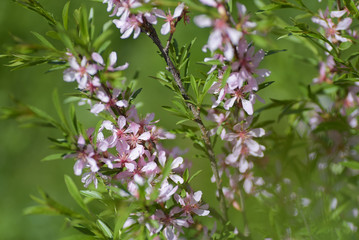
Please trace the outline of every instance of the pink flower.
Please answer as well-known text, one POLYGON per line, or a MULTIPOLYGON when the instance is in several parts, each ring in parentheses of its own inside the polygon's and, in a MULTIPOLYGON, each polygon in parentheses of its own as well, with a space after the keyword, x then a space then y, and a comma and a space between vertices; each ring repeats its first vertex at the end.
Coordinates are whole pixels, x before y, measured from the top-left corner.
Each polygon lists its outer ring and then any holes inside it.
POLYGON ((210 35, 208 40, 207 47, 213 52, 218 49, 224 46, 223 51, 224 49, 224 55, 228 61, 233 58, 234 52, 232 45, 238 45, 239 40, 243 36, 241 32, 235 29, 228 26, 227 22, 223 19, 217 19, 213 20, 205 15, 199 15, 194 18, 194 22, 200 27, 208 27, 213 25, 214 29, 210 35))
POLYGON ((82 59, 80 64, 77 63, 76 58, 71 56, 69 59, 70 68, 65 70, 64 73, 63 77, 64 81, 69 82, 77 81, 80 89, 85 89, 89 78, 97 73, 97 69, 95 65, 91 64, 89 64, 85 56, 82 59))
POLYGON ((104 91, 98 91, 97 93, 97 97, 101 102, 94 105, 91 109, 91 113, 95 114, 96 115, 106 109, 110 109, 112 107, 116 106, 121 108, 125 108, 128 107, 128 101, 123 99, 122 100, 118 100, 118 98, 120 95, 121 91, 117 89, 114 89, 113 92, 111 99, 104 91))
POLYGON ((208 210, 208 206, 207 204, 203 205, 200 204, 202 193, 201 191, 196 191, 198 192, 192 193, 190 194, 186 193, 186 197, 182 198, 177 194, 175 196, 175 200, 182 206, 182 210, 187 217, 189 218, 189 223, 194 223, 192 219, 191 214, 194 213, 200 216, 206 216, 211 212, 208 210))
POLYGON ((134 32, 133 38, 136 39, 139 35, 141 31, 141 25, 143 24, 142 15, 140 14, 136 15, 131 15, 127 18, 125 20, 119 19, 117 19, 113 20, 113 23, 117 26, 115 27, 119 28, 122 35, 121 38, 123 39, 127 38, 134 32))
POLYGON ((248 33, 249 29, 252 28, 256 27, 256 23, 254 22, 249 21, 249 16, 247 15, 246 14, 247 9, 246 9, 245 5, 238 3, 236 3, 238 12, 239 23, 242 29, 242 31, 244 34, 248 33))
POLYGON ((265 54, 263 50, 260 50, 256 53, 253 52, 255 51, 254 46, 249 46, 247 42, 243 37, 239 43, 236 49, 238 60, 232 64, 232 71, 236 72, 237 71, 239 72, 239 76, 244 80, 247 80, 248 84, 246 91, 252 90, 257 91, 258 89, 258 84, 264 82, 264 77, 268 77, 270 75, 270 71, 266 69, 257 69, 260 63, 263 59, 265 54), (255 79, 254 74, 258 76, 255 79))
POLYGON ((168 183, 168 181, 163 181, 159 190, 159 192, 158 196, 156 200, 156 202, 160 203, 168 201, 173 195, 177 191, 178 187, 179 186, 174 186, 168 183))
MULTIPOLYGON (((84 136, 79 136, 78 142, 78 146, 79 150, 74 156, 76 156, 77 160, 73 168, 74 168, 74 174, 78 176, 82 174, 82 170, 86 167, 90 167, 91 172, 96 172, 100 169, 97 165, 97 161, 93 158, 95 157, 95 152, 91 144, 86 145, 85 141, 83 137, 84 136)), ((72 154, 71 156, 68 157, 72 157, 72 154)))
POLYGON ((265 150, 264 146, 259 144, 251 138, 256 137, 261 137, 265 135, 265 130, 262 128, 257 128, 250 130, 248 129, 251 122, 252 118, 247 118, 244 123, 240 123, 236 124, 233 128, 234 132, 226 134, 227 135, 223 138, 228 141, 234 141, 233 156, 227 157, 230 163, 236 160, 240 154, 256 156, 257 157, 263 157, 263 150, 265 150))
POLYGON ((180 218, 176 215, 181 212, 181 208, 177 207, 173 207, 168 214, 166 214, 161 210, 157 210, 155 213, 154 218, 161 224, 160 228, 164 227, 163 231, 165 236, 167 240, 177 240, 178 238, 179 232, 177 231, 181 231, 182 227, 189 227, 189 225, 186 219, 180 218))
POLYGON ((151 133, 148 131, 143 132, 140 128, 140 125, 136 123, 132 122, 129 126, 127 130, 124 132, 128 134, 126 140, 128 144, 132 147, 135 147, 142 144, 150 139, 151 133))
MULTIPOLYGON (((183 178, 178 175, 171 172, 169 175, 169 178, 177 184, 181 184, 184 182, 183 178)), ((175 158, 171 164, 171 165, 170 169, 173 170, 179 167, 183 162, 183 158, 182 157, 179 157, 175 158)), ((159 154, 158 158, 159 162, 162 167, 165 167, 167 159, 164 151, 161 151, 159 154)))
POLYGON ((184 8, 184 3, 181 3, 181 4, 177 6, 174 12, 174 15, 172 16, 170 11, 168 11, 168 15, 166 15, 164 11, 160 9, 154 9, 153 11, 156 16, 165 19, 166 23, 162 25, 161 30, 161 34, 165 35, 169 33, 169 32, 173 33, 175 28, 174 23, 177 18, 181 16, 184 8))
MULTIPOLYGON (((338 20, 337 24, 334 23, 332 19, 328 17, 329 11, 328 13, 328 9, 323 13, 320 9, 319 13, 319 17, 313 17, 312 20, 313 22, 318 24, 324 28, 327 39, 334 44, 338 42, 346 42, 351 40, 341 36, 340 31, 343 30, 347 30, 351 24, 352 23, 352 19, 348 17, 341 20, 338 20)), ((335 18, 339 18, 343 16, 345 13, 345 11, 335 11, 331 12, 331 17, 335 18)), ((332 48, 331 46, 327 44, 328 51, 329 50, 333 49, 332 48)))
POLYGON ((327 61, 328 62, 320 62, 319 65, 319 75, 318 77, 313 79, 313 83, 318 83, 318 84, 326 82, 326 83, 330 83, 332 82, 333 74, 337 71, 335 62, 333 56, 328 56, 327 61))
MULTIPOLYGON (((113 72, 117 71, 121 71, 127 69, 129 64, 127 63, 121 66, 115 67, 113 66, 116 64, 117 60, 117 56, 116 52, 111 52, 109 56, 109 66, 107 67, 107 71, 113 72)), ((92 59, 96 62, 101 66, 104 66, 105 64, 103 59, 101 55, 95 52, 93 53, 92 54, 92 59)), ((98 70, 102 70, 103 69, 102 67, 98 67, 98 70)))

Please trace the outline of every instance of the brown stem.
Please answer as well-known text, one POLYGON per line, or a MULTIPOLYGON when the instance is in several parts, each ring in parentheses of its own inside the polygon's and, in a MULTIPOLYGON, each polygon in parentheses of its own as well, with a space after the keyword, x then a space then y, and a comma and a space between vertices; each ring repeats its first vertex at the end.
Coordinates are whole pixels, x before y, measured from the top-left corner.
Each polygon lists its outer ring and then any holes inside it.
POLYGON ((341 1, 339 0, 337 0, 337 4, 338 10, 342 10, 341 3, 341 1))
POLYGON ((154 30, 153 26, 145 21, 142 27, 142 31, 146 33, 152 40, 158 48, 166 62, 167 66, 167 70, 171 73, 179 89, 182 96, 185 101, 187 106, 191 111, 194 117, 194 120, 198 125, 200 129, 202 138, 203 138, 207 152, 210 162, 211 168, 215 178, 218 192, 219 194, 220 210, 223 215, 223 219, 227 222, 228 221, 227 208, 224 195, 222 189, 222 183, 219 174, 216 161, 215 155, 213 149, 208 132, 204 124, 201 119, 200 114, 200 109, 188 100, 190 99, 182 83, 180 74, 178 70, 174 65, 170 57, 163 47, 155 29, 154 30))

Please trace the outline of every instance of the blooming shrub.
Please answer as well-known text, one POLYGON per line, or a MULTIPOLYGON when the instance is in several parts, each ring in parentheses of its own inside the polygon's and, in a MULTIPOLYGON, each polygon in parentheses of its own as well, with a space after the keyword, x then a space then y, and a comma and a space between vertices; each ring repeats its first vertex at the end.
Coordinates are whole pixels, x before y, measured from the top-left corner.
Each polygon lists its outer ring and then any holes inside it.
POLYGON ((78 91, 71 96, 80 105, 85 105, 98 120, 98 124, 86 129, 77 119, 74 104, 68 122, 55 90, 54 99, 60 122, 34 107, 21 105, 3 110, 3 117, 19 116, 13 113, 27 114, 63 132, 63 139, 54 141, 60 153, 49 156, 46 160, 61 158, 74 160, 73 170, 75 175, 80 176, 85 190, 79 190, 70 176, 64 176, 70 194, 82 209, 84 213, 76 212, 58 203, 45 193, 40 191, 42 199, 37 199, 40 205, 26 209, 26 214, 49 213, 65 216, 72 227, 95 239, 313 239, 320 238, 347 239, 357 237, 357 210, 358 128, 358 55, 356 51, 357 33, 354 27, 359 15, 359 8, 354 1, 327 1, 327 9, 314 9, 316 5, 303 0, 257 0, 250 4, 255 11, 247 11, 246 2, 211 0, 188 1, 104 0, 111 24, 105 23, 99 36, 94 36, 93 9, 89 12, 83 7, 74 11, 76 26, 72 29, 69 24, 69 2, 65 4, 61 23, 36 0, 14 0, 23 6, 38 13, 46 19, 53 31, 52 41, 37 33, 35 35, 42 44, 41 50, 34 50, 29 54, 13 48, 1 56, 11 58, 10 66, 19 68, 44 63, 60 65, 64 81, 74 85, 78 91), (127 63, 126 58, 111 50, 108 40, 111 27, 117 29, 123 39, 145 35, 156 46, 166 65, 166 71, 160 71, 154 78, 171 91, 176 99, 173 105, 164 107, 168 112, 181 118, 172 129, 162 129, 153 112, 144 117, 138 113, 137 97, 141 92, 126 78, 125 70, 134 63, 127 63), (271 70, 264 67, 262 61, 274 54, 280 55, 285 49, 271 49, 270 34, 307 48, 314 54, 312 58, 294 56, 318 67, 318 74, 306 88, 306 95, 296 99, 282 99, 274 96, 266 101, 260 96, 263 89, 276 87, 267 78, 271 76, 271 70), (191 150, 188 159, 179 148, 168 149, 167 140, 177 141, 180 135, 190 139, 202 155, 203 162, 211 166, 212 178, 204 180, 215 183, 216 188, 208 198, 217 197, 218 205, 211 206, 203 200, 203 191, 194 188, 192 179, 202 177, 201 172, 191 173, 190 168, 195 155, 191 150), (192 70, 189 63, 194 40, 181 47, 175 39, 180 24, 194 24, 200 28, 209 28, 207 43, 199 48, 208 55, 200 64, 207 66, 207 73, 199 73, 192 70), (279 130, 274 120, 262 119, 268 111, 279 121, 288 120, 279 130), (287 23, 276 13, 291 8, 291 23, 287 23), (95 202, 102 210, 99 214, 88 202, 95 202), (52 45, 56 39, 63 45, 60 49, 52 45), (262 221, 253 221, 253 216, 259 214, 262 221))

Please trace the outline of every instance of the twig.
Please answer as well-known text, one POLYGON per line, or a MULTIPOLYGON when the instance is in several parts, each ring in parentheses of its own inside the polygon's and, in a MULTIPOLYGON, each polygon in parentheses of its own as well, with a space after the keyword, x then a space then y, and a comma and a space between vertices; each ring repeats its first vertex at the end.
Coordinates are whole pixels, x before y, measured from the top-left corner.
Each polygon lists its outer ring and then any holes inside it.
POLYGON ((339 0, 337 0, 338 10, 341 10, 342 9, 341 5, 341 1, 339 0))
POLYGON ((166 62, 168 71, 171 73, 179 89, 182 96, 185 101, 187 106, 191 111, 194 117, 194 120, 198 125, 200 129, 202 137, 204 141, 207 152, 210 162, 212 171, 214 175, 216 181, 217 189, 219 194, 220 210, 223 215, 224 220, 227 222, 228 220, 227 209, 225 200, 224 195, 222 189, 222 185, 217 166, 215 155, 213 149, 208 132, 204 124, 201 119, 200 114, 200 109, 188 100, 190 99, 182 83, 180 74, 178 70, 174 65, 170 57, 163 47, 155 29, 154 29, 152 25, 145 21, 141 29, 141 30, 147 34, 152 40, 158 48, 166 62))

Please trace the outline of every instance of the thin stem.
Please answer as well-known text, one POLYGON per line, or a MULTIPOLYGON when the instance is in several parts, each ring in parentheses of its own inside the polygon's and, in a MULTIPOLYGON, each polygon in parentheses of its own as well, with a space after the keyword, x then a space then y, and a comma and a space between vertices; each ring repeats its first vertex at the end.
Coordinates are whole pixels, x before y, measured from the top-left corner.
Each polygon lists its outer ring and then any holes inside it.
MULTIPOLYGON (((166 46, 164 49, 164 51, 168 56, 169 47, 173 37, 174 33, 174 31, 173 33, 171 28, 170 35, 167 41, 166 46)), ((182 18, 180 17, 178 18, 177 18, 174 24, 174 28, 176 27, 178 23, 182 18)))
POLYGON ((342 9, 341 5, 341 1, 339 0, 337 0, 337 4, 338 10, 341 10, 342 9))
POLYGON ((209 158, 212 171, 214 175, 218 192, 219 194, 220 210, 223 215, 223 219, 227 222, 228 221, 227 208, 224 196, 222 189, 222 183, 219 174, 216 159, 207 129, 201 119, 200 112, 199 108, 189 101, 190 99, 182 83, 180 74, 178 70, 174 65, 170 57, 163 47, 155 29, 154 29, 152 25, 144 21, 141 30, 147 34, 152 40, 158 48, 166 62, 167 66, 167 70, 171 73, 182 96, 185 101, 187 106, 191 111, 194 117, 194 120, 198 125, 207 150, 207 154, 209 158))

